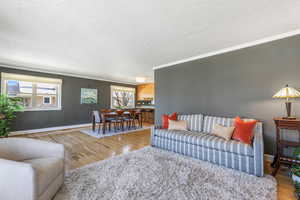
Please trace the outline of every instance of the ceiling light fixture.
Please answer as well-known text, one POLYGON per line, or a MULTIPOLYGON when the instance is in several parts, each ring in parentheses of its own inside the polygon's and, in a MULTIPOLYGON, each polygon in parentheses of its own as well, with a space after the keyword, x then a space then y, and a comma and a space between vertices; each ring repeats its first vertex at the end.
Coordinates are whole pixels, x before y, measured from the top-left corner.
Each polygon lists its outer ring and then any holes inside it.
POLYGON ((146 77, 136 77, 136 82, 141 83, 147 82, 146 81, 146 77))

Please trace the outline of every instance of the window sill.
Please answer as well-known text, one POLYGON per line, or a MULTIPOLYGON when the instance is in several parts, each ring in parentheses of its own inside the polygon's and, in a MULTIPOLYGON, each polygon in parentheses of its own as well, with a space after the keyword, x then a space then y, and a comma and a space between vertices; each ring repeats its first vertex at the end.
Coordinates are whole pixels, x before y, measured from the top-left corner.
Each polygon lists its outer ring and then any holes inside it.
POLYGON ((26 109, 22 110, 25 112, 30 111, 55 111, 62 110, 62 108, 47 108, 43 109, 26 109))

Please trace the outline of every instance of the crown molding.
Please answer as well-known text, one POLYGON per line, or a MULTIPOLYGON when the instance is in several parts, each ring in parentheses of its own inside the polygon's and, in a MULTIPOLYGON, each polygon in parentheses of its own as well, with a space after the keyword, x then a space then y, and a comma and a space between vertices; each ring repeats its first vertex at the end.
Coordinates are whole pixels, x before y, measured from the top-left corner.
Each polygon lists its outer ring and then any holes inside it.
POLYGON ((275 35, 261 39, 250 42, 248 42, 234 46, 226 48, 219 50, 213 51, 195 56, 187 58, 172 62, 153 67, 153 70, 155 70, 163 68, 170 67, 175 65, 184 63, 212 56, 234 51, 242 49, 249 47, 255 46, 261 44, 267 43, 273 41, 278 40, 289 37, 293 36, 298 35, 300 34, 300 29, 298 29, 296 30, 280 34, 275 35))
POLYGON ((28 67, 23 66, 23 65, 7 63, 8 62, 2 62, 0 59, 0 67, 2 67, 14 69, 29 71, 36 72, 52 74, 66 76, 80 78, 95 80, 104 81, 108 82, 126 84, 133 85, 137 85, 137 83, 122 81, 116 81, 111 79, 107 79, 90 76, 81 75, 70 73, 66 73, 54 71, 49 70, 39 69, 28 67))

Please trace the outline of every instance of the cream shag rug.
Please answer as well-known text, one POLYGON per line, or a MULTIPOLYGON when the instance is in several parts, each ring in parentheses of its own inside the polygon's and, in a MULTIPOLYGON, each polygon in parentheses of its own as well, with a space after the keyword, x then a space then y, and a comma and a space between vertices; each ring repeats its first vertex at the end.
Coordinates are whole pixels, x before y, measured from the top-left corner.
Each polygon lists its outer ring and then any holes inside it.
POLYGON ((258 177, 237 171, 218 166, 207 162, 197 160, 177 154, 150 147, 148 147, 126 154, 118 156, 71 171, 66 175, 65 184, 53 200, 125 200, 129 199, 140 200, 221 200, 255 200, 275 200, 277 196, 276 191, 277 185, 275 179, 268 175, 264 177, 258 177))

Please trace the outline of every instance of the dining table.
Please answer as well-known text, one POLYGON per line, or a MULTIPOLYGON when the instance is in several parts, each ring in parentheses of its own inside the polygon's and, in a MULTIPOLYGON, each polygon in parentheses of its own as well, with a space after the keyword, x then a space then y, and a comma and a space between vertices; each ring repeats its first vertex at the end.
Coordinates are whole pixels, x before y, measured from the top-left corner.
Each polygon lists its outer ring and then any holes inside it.
MULTIPOLYGON (((118 113, 114 111, 110 112, 102 112, 101 115, 103 126, 104 127, 106 127, 106 123, 107 123, 106 119, 111 118, 116 118, 118 115, 118 113)), ((142 112, 138 111, 135 112, 136 116, 138 116, 139 126, 141 129, 143 126, 142 112)), ((128 116, 132 114, 128 111, 124 111, 123 116, 128 116)), ((103 128, 103 134, 105 134, 105 128, 103 128)))

